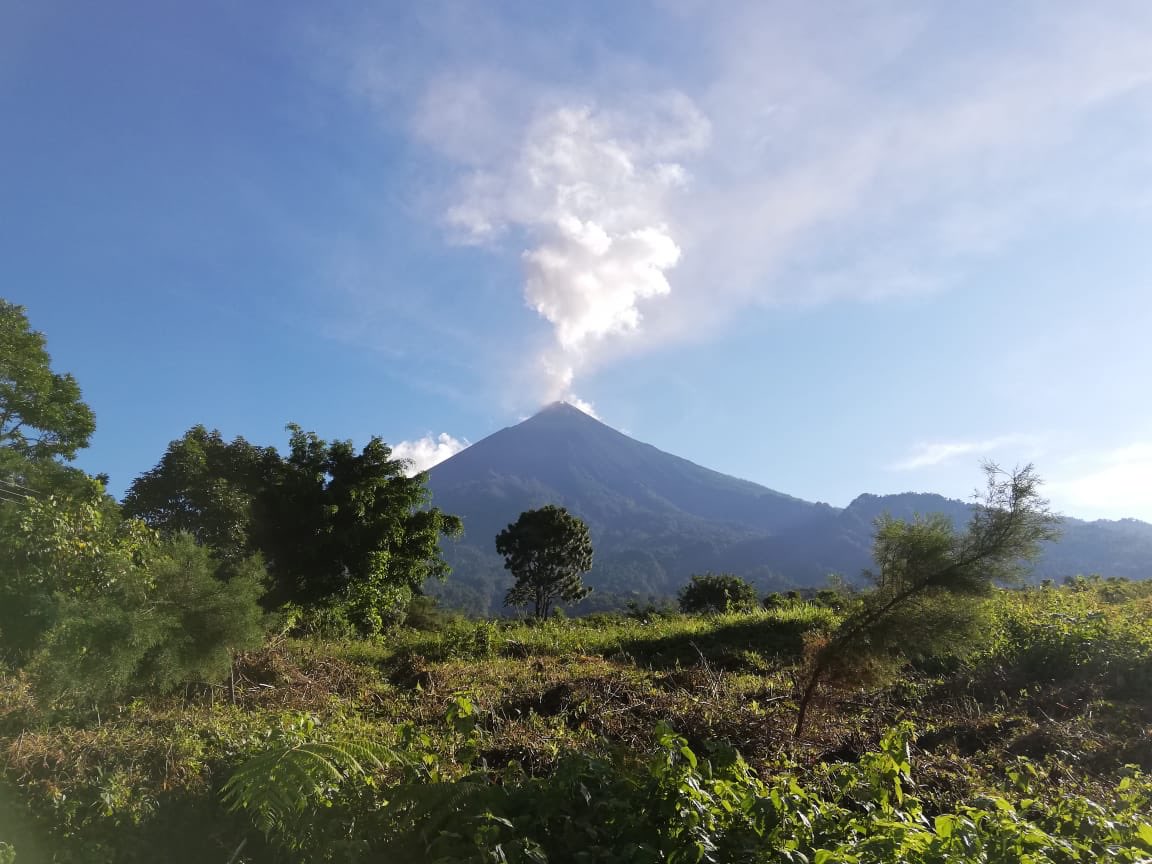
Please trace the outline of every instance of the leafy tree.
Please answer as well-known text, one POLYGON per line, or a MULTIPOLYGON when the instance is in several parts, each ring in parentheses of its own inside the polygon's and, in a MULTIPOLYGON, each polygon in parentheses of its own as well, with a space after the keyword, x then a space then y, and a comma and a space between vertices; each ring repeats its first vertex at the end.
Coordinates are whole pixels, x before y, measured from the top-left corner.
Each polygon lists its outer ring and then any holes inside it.
POLYGON ((1038 492, 1041 482, 1031 465, 1006 473, 992 463, 985 463, 987 487, 982 500, 975 507, 966 531, 958 533, 948 517, 937 515, 906 522, 883 515, 878 521, 872 554, 879 570, 869 575, 876 585, 822 645, 815 646, 799 702, 795 734, 802 734, 808 710, 821 682, 830 676, 858 678, 871 665, 953 646, 981 623, 982 599, 988 596, 996 584, 1019 581, 1039 552, 1041 542, 1056 538, 1058 518, 1038 492))
POLYGON ((5 508, 0 546, 0 645, 11 660, 22 660, 39 645, 46 632, 56 624, 61 603, 74 599, 83 603, 102 596, 114 596, 124 601, 132 592, 149 588, 148 566, 156 553, 157 538, 142 522, 122 519, 115 503, 95 480, 89 480, 82 494, 71 498, 30 496, 5 508))
POLYGON ((185 681, 214 681, 227 670, 232 650, 255 646, 263 636, 263 613, 257 601, 263 592, 264 570, 258 556, 223 565, 185 533, 166 541, 139 520, 123 519, 116 504, 95 481, 90 480, 87 495, 73 498, 34 497, 12 507, 17 517, 0 540, 0 652, 13 665, 26 666, 35 690, 47 705, 63 701, 91 704, 132 691, 167 690, 185 681))
POLYGON ((707 614, 741 611, 751 611, 758 606, 758 597, 754 586, 736 575, 707 573, 692 576, 690 582, 678 594, 679 605, 682 612, 688 613, 707 614))
POLYGON ((402 615, 408 601, 428 578, 444 578, 449 568, 440 555, 439 538, 460 533, 461 521, 429 505, 425 473, 407 477, 407 462, 395 459, 382 439, 374 438, 358 453, 349 441, 326 442, 292 423, 288 455, 284 458, 273 448, 259 448, 240 438, 226 443, 218 432, 198 426, 170 445, 160 463, 133 483, 125 500, 126 512, 138 516, 168 536, 185 530, 214 549, 225 560, 238 560, 257 551, 264 556, 272 579, 271 604, 291 602, 307 608, 338 604, 364 633, 380 632, 390 616, 402 615))
POLYGON ((496 539, 496 551, 505 558, 505 569, 510 570, 516 581, 505 597, 505 606, 532 606, 536 619, 546 618, 556 600, 575 603, 591 593, 591 588, 584 586, 581 578, 592 566, 593 551, 587 524, 561 507, 548 505, 542 508, 523 512, 515 522, 500 532, 496 539))
POLYGON ((84 495, 90 480, 83 471, 65 464, 79 448, 85 447, 94 428, 93 414, 80 397, 80 390, 72 375, 53 373, 43 334, 30 330, 23 308, 0 299, 0 532, 13 530, 4 523, 11 518, 10 505, 38 495, 84 495))
POLYGON ((225 560, 235 560, 254 553, 259 548, 253 536, 253 506, 280 466, 281 460, 275 449, 258 447, 239 437, 228 443, 219 432, 198 425, 188 430, 183 437, 170 443, 159 464, 133 481, 124 501, 125 513, 141 519, 168 536, 186 532, 225 560))
MULTIPOLYGON (((79 386, 71 374, 53 373, 44 335, 31 329, 23 308, 0 299, 0 450, 9 460, 13 454, 31 460, 54 459, 72 459, 78 449, 85 447, 95 427, 94 414, 82 400, 79 386)), ((9 467, 0 462, 0 470, 9 467)))

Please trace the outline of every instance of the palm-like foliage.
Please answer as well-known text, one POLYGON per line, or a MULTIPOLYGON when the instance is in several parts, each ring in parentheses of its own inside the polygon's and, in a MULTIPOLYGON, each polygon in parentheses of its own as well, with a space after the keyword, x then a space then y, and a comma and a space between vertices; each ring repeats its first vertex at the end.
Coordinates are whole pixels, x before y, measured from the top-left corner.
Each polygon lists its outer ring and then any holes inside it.
POLYGON ((346 737, 335 741, 297 743, 268 750, 248 760, 233 773, 222 789, 222 799, 231 810, 249 810, 260 830, 292 838, 290 823, 313 805, 327 801, 347 782, 369 780, 393 764, 406 762, 404 757, 393 749, 377 742, 346 737))

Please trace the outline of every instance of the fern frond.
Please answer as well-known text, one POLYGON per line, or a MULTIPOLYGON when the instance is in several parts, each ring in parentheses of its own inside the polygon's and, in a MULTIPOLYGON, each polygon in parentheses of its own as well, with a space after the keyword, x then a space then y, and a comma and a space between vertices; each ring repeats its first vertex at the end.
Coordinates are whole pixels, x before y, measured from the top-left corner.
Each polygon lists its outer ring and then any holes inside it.
POLYGON ((231 811, 247 810, 253 813, 258 825, 267 833, 285 825, 288 818, 303 811, 311 804, 328 799, 346 781, 366 778, 390 765, 407 761, 400 753, 376 742, 349 739, 325 742, 311 742, 273 749, 255 756, 237 768, 222 788, 221 798, 231 811))

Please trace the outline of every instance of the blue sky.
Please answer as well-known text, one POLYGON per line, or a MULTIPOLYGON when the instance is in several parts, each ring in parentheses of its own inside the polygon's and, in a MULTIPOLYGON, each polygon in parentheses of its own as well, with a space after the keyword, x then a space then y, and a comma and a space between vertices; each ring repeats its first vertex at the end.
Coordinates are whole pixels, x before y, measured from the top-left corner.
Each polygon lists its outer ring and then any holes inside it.
POLYGON ((7 0, 0 8, 0 296, 25 305, 61 369, 75 373, 98 417, 98 431, 80 465, 111 474, 115 492, 157 461, 167 442, 197 422, 262 443, 283 443, 285 422, 362 442, 375 433, 423 463, 514 422, 556 397, 588 405, 605 421, 663 449, 801 497, 844 505, 859 492, 934 491, 965 497, 980 482, 980 459, 1036 463, 1055 505, 1072 516, 1152 518, 1152 238, 1152 6, 1146 3, 752 2, 425 3, 71 3, 7 0))

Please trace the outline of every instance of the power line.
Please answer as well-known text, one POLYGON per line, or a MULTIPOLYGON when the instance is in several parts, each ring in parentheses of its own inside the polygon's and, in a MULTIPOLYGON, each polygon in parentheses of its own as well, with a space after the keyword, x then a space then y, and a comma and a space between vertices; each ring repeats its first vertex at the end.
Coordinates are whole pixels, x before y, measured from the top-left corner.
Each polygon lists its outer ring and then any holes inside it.
POLYGON ((11 490, 22 490, 12 494, 39 494, 36 490, 13 481, 0 478, 0 490, 4 489, 4 487, 11 487, 11 490))

